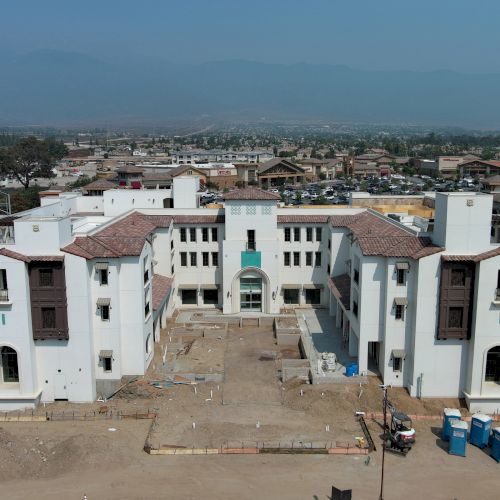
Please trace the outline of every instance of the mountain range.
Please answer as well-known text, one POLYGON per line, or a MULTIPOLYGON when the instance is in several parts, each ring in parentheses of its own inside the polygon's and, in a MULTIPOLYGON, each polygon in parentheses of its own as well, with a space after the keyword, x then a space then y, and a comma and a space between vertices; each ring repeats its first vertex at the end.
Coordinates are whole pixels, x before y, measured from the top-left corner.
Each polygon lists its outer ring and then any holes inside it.
POLYGON ((83 54, 54 50, 41 50, 22 55, 0 53, 0 125, 90 125, 102 124, 129 125, 135 122, 170 123, 176 120, 207 118, 214 120, 328 120, 334 122, 433 125, 483 129, 500 129, 500 74, 471 74, 448 71, 417 72, 409 71, 366 71, 344 66, 304 64, 272 64, 237 60, 192 64, 180 64, 151 59, 114 62, 83 54))

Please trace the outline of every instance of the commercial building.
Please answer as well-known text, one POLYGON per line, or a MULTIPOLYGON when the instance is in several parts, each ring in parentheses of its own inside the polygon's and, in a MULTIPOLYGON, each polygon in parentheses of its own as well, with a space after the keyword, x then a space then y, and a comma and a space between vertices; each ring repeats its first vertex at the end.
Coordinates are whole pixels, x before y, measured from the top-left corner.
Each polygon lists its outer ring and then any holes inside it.
POLYGON ((357 359, 361 373, 377 371, 386 383, 407 388, 413 397, 465 397, 472 410, 495 411, 500 410, 500 337, 497 330, 500 313, 500 246, 490 243, 492 195, 477 193, 436 193, 434 224, 425 228, 397 222, 377 212, 363 208, 280 208, 278 195, 252 187, 228 192, 222 209, 197 209, 195 177, 178 177, 172 190, 106 190, 102 197, 63 193, 40 208, 0 220, 2 244, 0 250, 0 344, 1 354, 0 409, 35 406, 41 400, 93 401, 97 396, 112 393, 124 375, 143 375, 149 366, 162 326, 176 308, 220 308, 224 314, 278 314, 285 308, 327 308, 337 332, 349 346, 349 354, 357 359), (165 197, 172 197, 174 208, 163 208, 165 197))
POLYGON ((274 153, 267 151, 235 151, 213 150, 183 150, 171 152, 172 163, 185 164, 216 162, 250 163, 259 163, 267 161, 274 158, 274 153))

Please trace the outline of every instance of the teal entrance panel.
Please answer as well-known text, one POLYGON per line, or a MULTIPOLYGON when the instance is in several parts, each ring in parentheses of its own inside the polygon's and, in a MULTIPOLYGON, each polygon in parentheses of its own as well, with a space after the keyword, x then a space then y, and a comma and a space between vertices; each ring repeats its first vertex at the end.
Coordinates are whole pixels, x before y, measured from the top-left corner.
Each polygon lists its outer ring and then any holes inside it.
POLYGON ((244 268, 248 267, 252 267, 261 268, 261 251, 242 251, 241 254, 241 267, 244 268))

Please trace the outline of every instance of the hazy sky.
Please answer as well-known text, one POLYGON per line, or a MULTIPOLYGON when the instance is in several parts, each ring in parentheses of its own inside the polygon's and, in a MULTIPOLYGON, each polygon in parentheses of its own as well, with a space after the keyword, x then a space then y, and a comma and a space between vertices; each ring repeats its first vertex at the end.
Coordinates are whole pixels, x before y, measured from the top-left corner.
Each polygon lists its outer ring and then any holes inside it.
POLYGON ((449 69, 467 72, 500 72, 500 0, 191 0, 84 0, 0 0, 0 51, 20 53, 38 49, 57 49, 82 52, 107 59, 117 57, 131 62, 140 57, 156 58, 176 62, 203 62, 217 60, 242 59, 266 62, 343 64, 362 69, 402 69, 425 70, 449 69))

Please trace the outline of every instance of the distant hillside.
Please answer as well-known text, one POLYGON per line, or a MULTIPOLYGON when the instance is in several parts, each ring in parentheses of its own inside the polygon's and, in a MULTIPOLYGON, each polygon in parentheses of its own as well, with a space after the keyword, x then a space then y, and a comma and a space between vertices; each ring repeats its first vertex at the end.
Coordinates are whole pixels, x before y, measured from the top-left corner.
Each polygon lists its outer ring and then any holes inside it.
POLYGON ((107 63, 83 54, 44 50, 17 57, 0 54, 2 73, 0 80, 0 124, 45 124, 60 125, 106 123, 114 124, 141 121, 159 122, 208 116, 214 119, 322 119, 353 122, 443 125, 454 125, 470 128, 500 128, 500 74, 473 75, 442 71, 429 72, 391 71, 362 71, 343 66, 313 65, 306 64, 284 65, 237 61, 216 62, 197 65, 179 65, 133 61, 127 66, 107 63))

